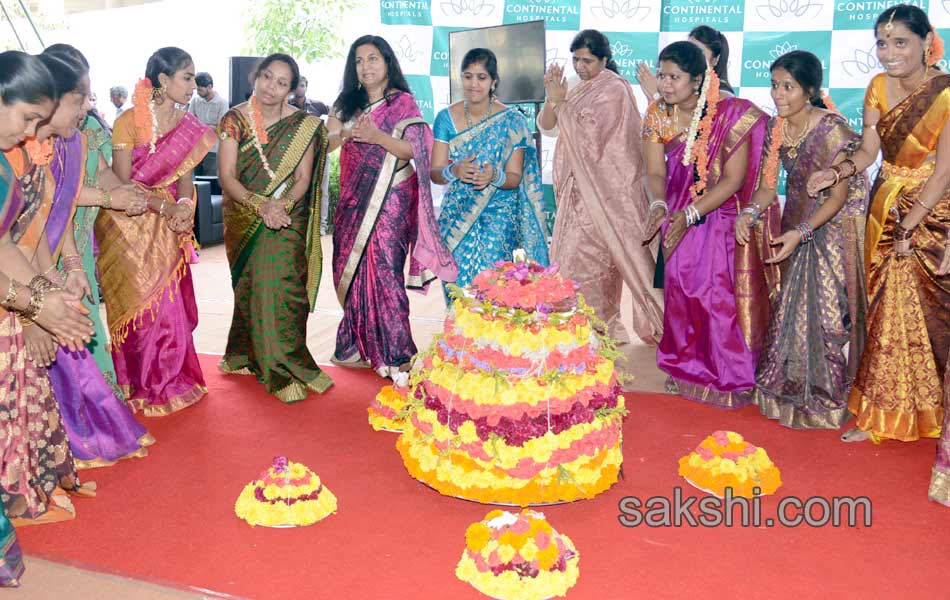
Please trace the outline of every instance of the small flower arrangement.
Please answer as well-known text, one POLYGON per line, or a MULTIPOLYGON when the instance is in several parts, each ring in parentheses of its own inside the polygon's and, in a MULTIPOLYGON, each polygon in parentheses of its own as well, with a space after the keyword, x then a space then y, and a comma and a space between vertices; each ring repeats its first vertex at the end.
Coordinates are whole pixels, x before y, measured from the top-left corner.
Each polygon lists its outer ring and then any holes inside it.
POLYGON ((394 384, 383 387, 377 395, 367 410, 369 423, 375 431, 381 431, 402 432, 409 389, 408 384, 409 374, 401 372, 394 375, 394 384))
POLYGON ((323 484, 318 476, 305 466, 299 463, 288 461, 287 457, 275 457, 273 466, 259 476, 259 479, 251 482, 245 486, 235 504, 235 514, 246 521, 252 526, 261 525, 271 527, 289 527, 311 525, 337 511, 337 499, 323 484))
POLYGON ((755 488, 759 490, 759 495, 771 495, 782 485, 779 469, 773 463, 764 449, 746 442, 739 433, 728 431, 717 431, 705 438, 693 452, 679 459, 679 474, 696 487, 720 497, 724 497, 726 488, 731 488, 733 496, 751 498, 756 495, 755 488))
POLYGON ((469 526, 466 531, 466 547, 456 568, 456 576, 482 593, 503 600, 539 600, 564 595, 575 585, 579 575, 579 554, 569 537, 554 530, 542 513, 525 509, 519 514, 498 510, 487 513, 484 519, 469 526))
POLYGON ((497 261, 492 269, 486 270, 476 276, 471 285, 477 300, 505 307, 544 314, 569 311, 576 306, 576 297, 577 285, 559 273, 559 266, 555 264, 545 267, 535 262, 521 261, 497 261))

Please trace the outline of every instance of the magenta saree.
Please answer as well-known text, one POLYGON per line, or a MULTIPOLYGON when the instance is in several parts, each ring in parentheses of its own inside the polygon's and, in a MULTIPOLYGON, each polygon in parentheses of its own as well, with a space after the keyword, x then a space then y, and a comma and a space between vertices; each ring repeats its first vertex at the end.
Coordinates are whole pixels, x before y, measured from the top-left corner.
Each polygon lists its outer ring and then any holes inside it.
POLYGON ((343 362, 359 358, 369 362, 373 369, 398 366, 408 362, 416 352, 409 325, 409 305, 404 274, 406 259, 410 258, 409 287, 424 289, 433 280, 454 281, 459 271, 450 252, 444 247, 434 215, 428 178, 430 150, 433 142, 431 130, 423 120, 413 97, 409 93, 398 92, 367 109, 377 128, 388 135, 409 141, 413 150, 413 163, 398 160, 380 146, 347 141, 341 150, 341 196, 334 216, 333 273, 338 298, 345 312, 337 334, 335 358, 343 362))
MULTIPOLYGON (((193 235, 174 233, 159 215, 150 212, 130 218, 117 210, 100 211, 94 230, 101 250, 97 262, 100 273, 100 283, 107 308, 109 328, 118 383, 134 410, 140 410, 147 416, 162 416, 186 407, 198 401, 207 392, 192 338, 197 322, 197 310, 188 258, 193 235)), ((113 136, 113 149, 132 151, 132 180, 173 203, 177 197, 177 182, 201 160, 217 139, 215 133, 191 114, 185 114, 178 125, 157 140, 155 154, 150 154, 148 141, 143 143, 135 131, 133 111, 127 111, 117 120, 113 136)))
MULTIPOLYGON (((657 352, 658 367, 668 373, 683 397, 727 408, 739 407, 751 402, 756 362, 768 326, 769 298, 766 271, 760 256, 768 241, 757 231, 757 242, 736 248, 734 224, 740 210, 749 203, 757 181, 766 127, 766 115, 749 101, 730 97, 719 102, 708 147, 710 159, 708 189, 715 185, 730 160, 740 152, 749 152, 748 168, 744 184, 735 195, 705 217, 705 221, 688 229, 678 247, 665 263, 664 286, 664 334, 657 352)), ((667 199, 670 215, 692 203, 689 187, 693 184, 693 167, 682 164, 686 136, 681 134, 665 140, 667 164, 667 199)), ((775 232, 778 217, 769 213, 764 219, 768 232, 775 232)), ((649 110, 660 111, 659 103, 654 103, 649 110)), ((662 226, 665 235, 668 222, 662 226)))
MULTIPOLYGON (((71 449, 78 469, 110 465, 119 459, 147 455, 145 447, 154 441, 109 384, 91 353, 85 349, 74 353, 62 347, 58 350, 56 362, 49 368, 49 375, 67 433, 71 449)), ((54 185, 53 204, 45 230, 51 251, 55 251, 70 228, 79 193, 83 185, 86 156, 85 137, 78 131, 68 139, 57 138, 54 143, 54 157, 50 167, 54 185)), ((89 285, 96 286, 94 277, 89 285)))

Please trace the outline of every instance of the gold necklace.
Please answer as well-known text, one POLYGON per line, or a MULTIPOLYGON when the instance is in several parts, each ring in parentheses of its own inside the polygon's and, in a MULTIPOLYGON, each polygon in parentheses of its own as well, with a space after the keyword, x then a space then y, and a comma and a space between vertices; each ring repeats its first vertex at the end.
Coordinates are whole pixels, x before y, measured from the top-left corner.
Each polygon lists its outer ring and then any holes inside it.
POLYGON ((900 93, 906 97, 908 95, 920 86, 923 82, 927 80, 928 76, 929 68, 925 66, 922 76, 919 81, 908 90, 904 88, 901 78, 896 78, 897 84, 898 89, 900 93))
POLYGON ((786 119, 783 123, 782 131, 783 137, 783 146, 785 146, 787 155, 790 159, 796 159, 798 152, 798 148, 810 131, 812 127, 810 113, 809 109, 806 122, 803 126, 798 136, 792 141, 788 132, 790 122, 786 119))

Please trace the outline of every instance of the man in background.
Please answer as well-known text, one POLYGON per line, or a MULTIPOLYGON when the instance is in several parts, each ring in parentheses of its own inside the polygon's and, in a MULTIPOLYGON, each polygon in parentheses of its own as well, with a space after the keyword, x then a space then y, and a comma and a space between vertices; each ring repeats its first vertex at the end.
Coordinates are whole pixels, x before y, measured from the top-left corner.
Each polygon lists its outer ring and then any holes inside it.
POLYGON ((308 83, 306 77, 301 76, 297 87, 289 100, 290 104, 310 114, 319 118, 330 113, 327 105, 319 101, 311 101, 306 98, 308 83))
MULTIPOLYGON (((201 72, 196 75, 195 80, 197 91, 197 96, 193 97, 189 103, 188 111, 195 115, 198 119, 216 131, 221 120, 229 109, 228 102, 214 90, 213 80, 210 74, 206 72, 201 72)), ((211 150, 194 170, 194 175, 217 176, 217 156, 219 145, 217 141, 211 150)))
POLYGON ((127 109, 126 105, 128 98, 128 90, 123 86, 116 86, 111 88, 110 89, 110 99, 115 108, 115 114, 112 120, 113 125, 118 117, 127 109))

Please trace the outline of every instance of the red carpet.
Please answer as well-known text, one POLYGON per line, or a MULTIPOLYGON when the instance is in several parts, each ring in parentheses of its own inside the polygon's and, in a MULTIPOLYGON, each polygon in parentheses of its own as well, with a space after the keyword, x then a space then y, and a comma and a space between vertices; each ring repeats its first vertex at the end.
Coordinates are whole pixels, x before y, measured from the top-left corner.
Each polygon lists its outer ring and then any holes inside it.
MULTIPOLYGON (((201 357, 211 393, 199 405, 169 417, 144 421, 158 441, 147 458, 85 473, 99 484, 99 498, 76 500, 79 517, 71 523, 24 528, 17 533, 26 554, 138 578, 259 599, 346 598, 481 598, 453 575, 468 525, 492 508, 443 497, 408 477, 394 448, 395 434, 373 432, 367 424, 366 407, 383 381, 368 371, 328 370, 337 383, 330 393, 288 406, 268 397, 252 378, 218 375, 215 356, 201 357), (249 527, 233 515, 233 504, 243 486, 281 453, 312 467, 339 498, 340 513, 309 528, 282 530, 249 527)), ((927 501, 926 494, 935 442, 843 444, 835 432, 797 432, 763 419, 753 407, 731 413, 660 395, 629 394, 624 450, 626 479, 595 500, 544 509, 555 528, 572 536, 581 554, 580 578, 568 598, 703 597, 725 594, 736 597, 947 597, 945 570, 950 552, 950 510, 927 501), (782 472, 785 483, 778 493, 789 496, 869 496, 873 502, 873 525, 869 528, 623 527, 618 522, 618 502, 625 496, 672 496, 674 487, 683 486, 686 497, 695 493, 676 476, 677 459, 715 429, 733 429, 766 448, 782 472)), ((778 497, 762 500, 762 517, 774 516, 778 497)))

